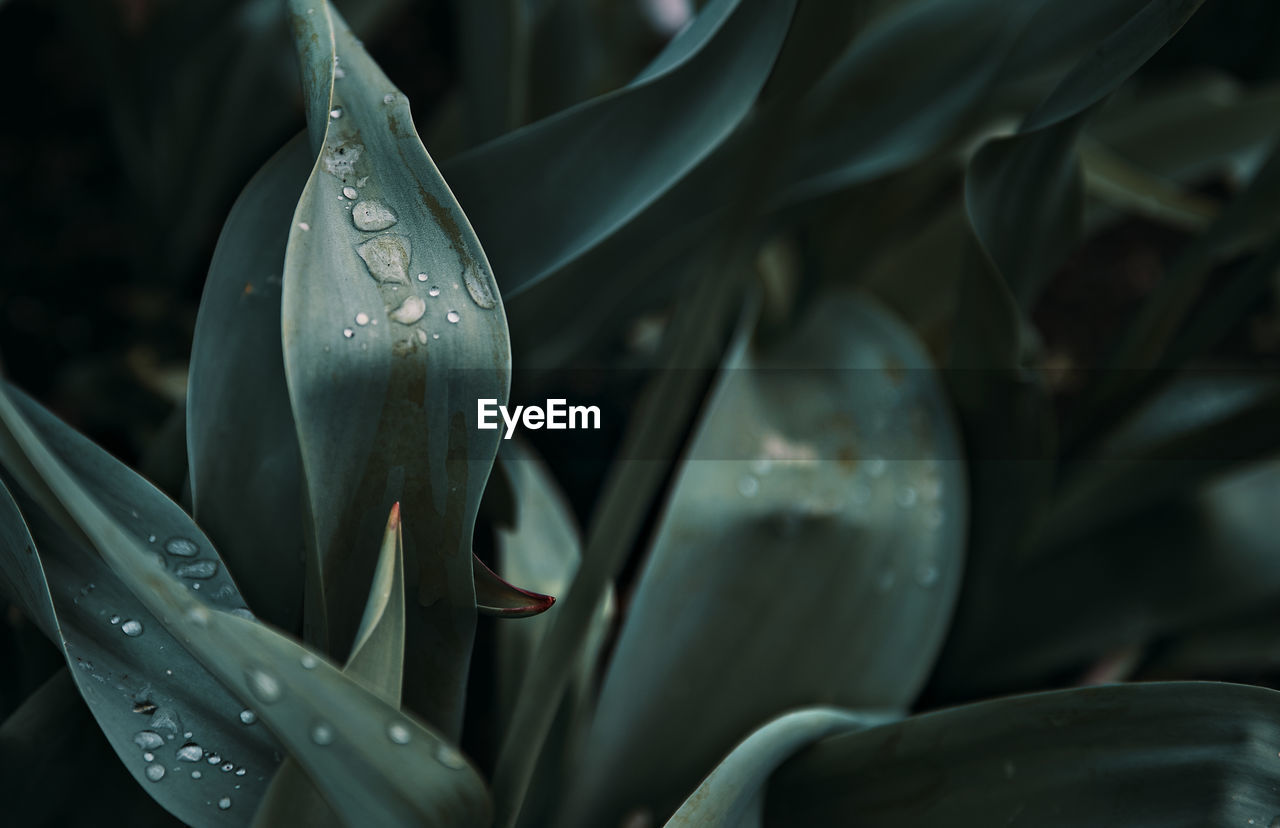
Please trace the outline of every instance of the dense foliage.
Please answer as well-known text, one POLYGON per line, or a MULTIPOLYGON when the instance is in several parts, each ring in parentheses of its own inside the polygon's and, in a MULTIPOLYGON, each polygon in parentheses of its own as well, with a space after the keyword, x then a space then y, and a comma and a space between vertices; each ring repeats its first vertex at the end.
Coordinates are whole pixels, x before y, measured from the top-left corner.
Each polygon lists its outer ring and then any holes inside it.
POLYGON ((1266 0, 715 0, 683 2, 213 0, 40 4, 16 1, 0 11, 11 54, 103 99, 92 117, 42 118, 38 83, 7 104, 9 197, 0 338, 8 379, 0 383, 0 783, 14 825, 580 826, 1280 824, 1280 660, 1276 353, 1280 351, 1280 68, 1273 45, 1280 16, 1266 0), (532 406, 553 398, 602 410, 599 430, 482 429, 476 401, 532 406))

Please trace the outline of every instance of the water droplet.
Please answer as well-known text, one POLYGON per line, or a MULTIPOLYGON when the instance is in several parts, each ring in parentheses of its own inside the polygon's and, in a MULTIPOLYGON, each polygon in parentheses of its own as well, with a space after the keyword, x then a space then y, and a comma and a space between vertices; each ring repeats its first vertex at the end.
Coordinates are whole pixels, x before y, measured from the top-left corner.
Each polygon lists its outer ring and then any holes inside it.
POLYGON ((164 545, 164 549, 168 554, 181 557, 195 557, 199 552, 199 547, 195 542, 189 539, 181 537, 174 537, 166 541, 164 545))
POLYGON ((390 313, 390 318, 399 323, 408 325, 417 322, 426 312, 426 302, 418 296, 411 296, 406 298, 400 307, 390 313))
POLYGON ((202 778, 202 772, 199 770, 193 770, 191 773, 191 779, 198 779, 202 778))
POLYGON ((435 340, 439 340, 440 338, 440 334, 438 333, 433 333, 432 335, 432 339, 435 340))
POLYGON ((314 656, 308 653, 300 657, 300 663, 303 668, 309 670, 314 669, 318 664, 318 659, 314 656))
POLYGON ((220 768, 222 772, 226 773, 232 771, 234 768, 234 764, 230 762, 225 762, 220 768))
POLYGON ((151 764, 145 769, 145 774, 149 780, 155 782, 159 781, 164 777, 165 773, 164 767, 158 764, 151 764))
POLYGON ((437 759, 441 764, 450 769, 459 770, 466 767, 466 762, 462 755, 452 748, 442 743, 437 749, 436 754, 437 759))
POLYGON ((154 761, 154 754, 148 751, 143 753, 144 761, 150 762, 154 761))
POLYGON ((410 257, 411 244, 408 238, 393 234, 383 234, 363 243, 357 248, 357 252, 364 261, 372 277, 381 284, 410 284, 407 274, 410 257))
POLYGON ((321 722, 314 725, 311 731, 311 738, 314 743, 321 746, 325 746, 331 744, 334 739, 334 734, 332 728, 326 723, 321 722))
POLYGON ((460 315, 456 310, 451 310, 447 312, 446 317, 447 321, 454 324, 458 323, 460 320, 460 315))
POLYGON ((424 344, 428 341, 428 337, 426 332, 422 330, 418 330, 416 333, 417 338, 420 343, 424 344))
POLYGON ((431 297, 439 297, 441 290, 437 287, 433 286, 428 289, 428 295, 431 297))
POLYGON ((120 615, 112 615, 109 620, 112 625, 116 625, 120 623, 121 619, 120 615))
POLYGON ((475 266, 468 266, 464 272, 464 281, 469 294, 475 303, 481 308, 488 309, 495 307, 496 303, 494 293, 490 285, 491 277, 486 273, 481 273, 475 266))
POLYGON ((306 222, 299 222, 297 226, 301 231, 305 232, 310 230, 310 225, 306 222))
POLYGON ((148 542, 151 543, 155 543, 157 539, 156 535, 153 534, 148 536, 148 542))
POLYGON ((229 797, 222 797, 218 803, 218 807, 223 810, 227 810, 231 808, 232 802, 229 797))
POLYGON ((370 318, 367 313, 359 312, 355 317, 355 321, 357 325, 364 326, 368 324, 370 320, 370 318))
POLYGON ((940 574, 938 567, 931 563, 926 562, 918 565, 916 569, 916 579, 919 584, 924 587, 931 587, 938 581, 940 574))
POLYGON ((256 617, 248 608, 242 607, 230 610, 231 615, 245 619, 252 620, 256 620, 256 617))
POLYGON ((148 727, 152 730, 160 733, 170 739, 174 739, 182 729, 180 718, 176 712, 169 708, 161 707, 156 709, 148 723, 148 727))
POLYGON ((343 111, 341 107, 336 107, 329 112, 331 119, 338 119, 342 117, 343 111))
POLYGON ((186 743, 177 750, 176 755, 180 761, 189 762, 197 762, 203 757, 203 751, 196 743, 186 743))
POLYGON ((398 216, 389 206, 378 200, 368 199, 356 203, 352 209, 352 221, 356 228, 362 231, 373 232, 384 230, 398 223, 398 216))
POLYGON ((141 623, 132 619, 124 622, 121 626, 121 630, 126 636, 135 637, 142 635, 143 631, 143 627, 141 623))
POLYGON ((410 740, 411 736, 409 729, 403 723, 397 722, 392 722, 388 728, 388 736, 393 743, 401 745, 407 744, 410 740))
POLYGON ((345 328, 343 331, 343 336, 349 339, 353 338, 356 332, 351 328, 345 328))
POLYGON ((206 579, 214 577, 217 573, 218 569, 218 562, 211 560, 199 560, 180 566, 175 572, 176 576, 194 579, 206 579))
POLYGON ((132 709, 134 713, 147 714, 153 713, 156 709, 157 705, 149 700, 140 700, 134 704, 132 709))
MULTIPOLYGON (((211 617, 208 609, 202 605, 194 607, 187 611, 186 616, 189 621, 197 626, 204 627, 208 626, 211 617)), ((194 585, 199 587, 199 584, 194 585)))
POLYGON ((250 689, 254 696, 264 703, 270 704, 279 700, 282 695, 282 689, 277 678, 260 668, 255 667, 246 670, 246 678, 250 689))
POLYGON ((239 776, 243 776, 246 774, 246 770, 244 768, 240 768, 235 771, 235 775, 239 776))
POLYGON ((358 198, 358 190, 355 188, 350 186, 346 186, 342 189, 342 193, 345 198, 353 200, 358 198))
POLYGON ((753 497, 759 492, 759 481, 753 476, 749 475, 745 475, 738 480, 737 485, 738 491, 745 497, 753 497))
POLYGON ((152 731, 144 730, 135 734, 134 739, 135 744, 141 749, 146 750, 156 749, 164 744, 164 739, 157 733, 152 731))
POLYGON ((213 753, 207 757, 207 762, 211 765, 218 765, 222 760, 221 756, 217 753, 213 753))
POLYGON ((395 100, 395 96, 393 93, 389 93, 384 95, 383 102, 387 105, 393 104, 395 100))
POLYGON ((245 709, 240 712, 239 717, 242 723, 246 725, 250 725, 255 723, 257 719, 256 715, 251 709, 245 709))
POLYGON ((429 277, 424 271, 423 273, 418 273, 416 277, 418 282, 426 282, 429 277))

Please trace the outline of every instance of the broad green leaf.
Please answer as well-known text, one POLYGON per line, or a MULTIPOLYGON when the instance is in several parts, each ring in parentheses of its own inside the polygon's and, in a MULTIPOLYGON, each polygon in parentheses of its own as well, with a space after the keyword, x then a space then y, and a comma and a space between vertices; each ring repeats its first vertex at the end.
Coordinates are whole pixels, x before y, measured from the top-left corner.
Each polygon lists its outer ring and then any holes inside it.
POLYGON ((212 262, 198 313, 190 363, 187 412, 187 439, 194 516, 245 583, 247 601, 260 617, 286 630, 298 630, 301 621, 304 553, 301 466, 280 345, 280 298, 289 220, 312 164, 301 135, 273 156, 240 195, 226 220, 212 262))
MULTIPOLYGON (((713 0, 631 84, 518 130, 449 161, 444 167, 445 176, 485 245, 506 296, 515 295, 603 243, 680 180, 728 136, 750 110, 771 69, 789 24, 795 0, 713 0)), ((575 313, 575 300, 566 306, 542 308, 566 320, 575 313)))
POLYGON ((1083 188, 1075 144, 1080 131, 1095 106, 1124 82, 1182 26, 1204 0, 1153 0, 1099 44, 1095 52, 1079 62, 1036 109, 1028 115, 1015 135, 987 142, 972 160, 966 182, 966 205, 976 233, 1022 306, 1029 306, 1048 277, 1076 244, 1081 229, 1083 188))
POLYGON ((1038 532, 1041 555, 1068 547, 1110 522, 1144 507, 1196 488, 1234 466, 1249 463, 1280 450, 1280 437, 1272 426, 1280 412, 1280 384, 1273 375, 1207 369, 1191 371, 1175 377, 1166 389, 1114 430, 1096 450, 1069 469, 1038 532))
POLYGON ((732 354, 698 427, 668 502, 608 667, 563 825, 614 824, 631 809, 644 809, 660 819, 674 811, 710 766, 761 722, 794 707, 823 703, 853 708, 901 709, 909 706, 928 675, 947 628, 961 576, 967 514, 966 473, 949 406, 928 357, 911 333, 885 312, 856 294, 833 292, 819 295, 804 320, 770 347, 732 354))
POLYGON ((1171 683, 1105 686, 1000 699, 932 713, 826 739, 780 768, 765 797, 765 825, 954 826, 1048 826, 1121 825, 1132 826, 1269 825, 1280 813, 1280 796, 1273 781, 1277 757, 1275 719, 1280 713, 1280 693, 1264 688, 1212 683, 1171 683))
POLYGON ((308 634, 333 652, 346 653, 354 639, 374 562, 368 546, 393 501, 400 501, 404 517, 405 577, 411 593, 406 621, 405 702, 453 738, 458 735, 475 624, 471 540, 477 511, 501 433, 476 428, 476 399, 507 400, 511 359, 501 299, 481 245, 416 135, 407 103, 327 5, 299 0, 290 5, 300 59, 315 166, 296 209, 285 258, 282 325, 286 373, 303 461, 315 545, 308 552, 308 634), (344 69, 341 79, 333 71, 335 55, 344 69))
POLYGON ((1261 241, 1273 241, 1280 227, 1276 205, 1280 198, 1280 146, 1273 146, 1267 159, 1246 190, 1226 204, 1204 233, 1191 240, 1175 259, 1105 363, 1105 369, 1090 395, 1076 437, 1077 443, 1093 439, 1106 426, 1115 421, 1154 388, 1153 377, 1173 366, 1169 348, 1195 308, 1214 267, 1261 241))
MULTIPOLYGON (((564 594, 580 566, 582 552, 580 535, 567 504, 550 472, 532 449, 518 441, 509 441, 500 449, 500 464, 507 469, 516 503, 516 520, 511 528, 497 530, 497 548, 501 571, 510 578, 550 594, 564 594)), ((545 824, 571 767, 572 757, 593 706, 597 666, 615 610, 611 589, 603 597, 596 615, 590 620, 591 630, 577 665, 570 668, 574 674, 541 754, 521 821, 522 826, 545 824)), ((497 715, 501 727, 506 725, 515 707, 521 684, 556 608, 552 607, 545 615, 497 627, 497 715)))
POLYGON ((1249 162, 1260 149, 1265 150, 1280 129, 1280 84, 1267 84, 1243 89, 1226 75, 1197 73, 1189 77, 1174 77, 1165 85, 1142 84, 1132 90, 1121 90, 1086 128, 1086 133, 1127 161, 1152 174, 1183 184, 1194 184, 1209 175, 1235 169, 1249 162))
MULTIPOLYGON (((353 650, 343 670, 344 674, 361 683, 392 706, 400 707, 403 675, 405 615, 402 532, 399 504, 395 504, 389 517, 362 622, 353 650)), ((317 828, 324 826, 340 827, 342 823, 296 762, 290 757, 284 761, 274 777, 254 818, 254 825, 263 827, 291 823, 317 828)))
POLYGON ((748 828, 761 825, 766 782, 774 770, 785 760, 817 740, 846 731, 854 731, 879 724, 894 717, 852 713, 832 708, 817 707, 787 713, 766 724, 742 741, 715 768, 666 823, 666 828, 748 828))
POLYGON ((792 154, 784 188, 777 198, 785 204, 809 200, 894 172, 925 157, 953 138, 978 108, 1036 7, 1034 2, 1021 3, 1011 9, 991 0, 968 2, 931 0, 904 4, 868 26, 808 94, 800 113, 803 149, 792 154))
POLYGON ((550 618, 524 681, 497 759, 493 779, 497 826, 515 826, 520 818, 532 778, 575 668, 593 640, 593 618, 622 568, 669 469, 669 462, 636 458, 674 456, 719 352, 730 311, 741 302, 742 257, 733 255, 728 262, 706 258, 708 265, 675 311, 664 341, 660 368, 642 392, 607 477, 589 530, 582 565, 556 613, 550 618))
MULTIPOLYGON (((243 822, 242 812, 228 813, 208 804, 230 794, 245 808, 254 808, 278 762, 279 744, 265 728, 244 725, 239 716, 246 706, 157 619, 155 613, 81 538, 80 533, 40 507, 35 493, 14 491, 23 504, 22 515, 8 491, 0 485, 0 585, 62 651, 78 691, 124 766, 142 788, 166 809, 191 825, 229 825, 243 822), (231 763, 242 775, 219 771, 223 762, 231 763), (153 782, 147 772, 156 767, 165 777, 153 782), (212 754, 223 758, 210 768, 204 759, 212 754), (204 768, 205 778, 191 778, 191 771, 204 768)), ((247 612, 234 582, 209 542, 179 507, 145 481, 25 397, 8 390, 38 435, 70 465, 80 484, 93 491, 134 542, 173 573, 199 610, 247 612)), ((11 480, 17 476, 11 446, 0 447, 0 457, 11 480)))
POLYGON ((1218 203, 1213 199, 1185 191, 1174 183, 1151 174, 1131 164, 1101 144, 1086 138, 1079 147, 1085 191, 1112 207, 1190 231, 1203 230, 1217 213, 1218 203))
POLYGON ((1009 563, 999 589, 985 591, 982 601, 963 600, 934 681, 935 690, 951 699, 1029 687, 1049 676, 1084 670, 1089 663, 1123 647, 1137 646, 1245 612, 1273 607, 1280 598, 1280 563, 1275 556, 1276 515, 1280 513, 1280 467, 1271 461, 1236 472, 1181 500, 1175 500, 1065 546, 1055 554, 1009 563))
POLYGON ((113 822, 139 828, 179 828, 182 824, 135 785, 90 714, 67 667, 61 667, 0 724, 0 793, 6 800, 5 820, 14 825, 56 825, 68 828, 85 828, 100 823, 107 814, 113 822), (75 796, 66 795, 73 788, 75 796))
POLYGON ((65 464, 102 462, 81 445, 72 450, 52 451, 6 394, 0 392, 0 457, 27 494, 58 521, 81 531, 130 594, 227 690, 255 711, 256 720, 272 732, 312 778, 338 816, 348 823, 480 825, 488 823, 488 800, 480 777, 440 735, 392 707, 296 642, 262 624, 208 606, 157 561, 149 543, 121 524, 71 473, 65 464))

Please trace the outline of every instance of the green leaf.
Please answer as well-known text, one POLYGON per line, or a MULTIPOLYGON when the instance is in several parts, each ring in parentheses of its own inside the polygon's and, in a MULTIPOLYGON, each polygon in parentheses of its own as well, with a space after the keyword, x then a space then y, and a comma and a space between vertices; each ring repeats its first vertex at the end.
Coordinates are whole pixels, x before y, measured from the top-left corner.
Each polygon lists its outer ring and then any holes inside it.
POLYGON ((1070 468, 1038 530, 1041 555, 1073 546, 1084 536, 1139 509, 1192 490, 1233 467, 1253 462, 1280 450, 1280 437, 1272 426, 1280 412, 1280 383, 1270 374, 1211 370, 1191 371, 1174 377, 1167 388, 1115 429, 1098 449, 1070 468))
POLYGON ((1189 77, 1176 77, 1158 87, 1148 81, 1126 95, 1123 89, 1087 127, 1085 132, 1126 160, 1152 174, 1183 184, 1191 184, 1247 163, 1260 149, 1265 150, 1280 129, 1280 84, 1270 83, 1243 89, 1228 76, 1216 74, 1196 74, 1189 77))
POLYGON ((770 347, 730 356, 683 463, 611 658, 563 825, 613 825, 632 808, 650 811, 660 819, 671 813, 713 763, 761 722, 793 707, 824 703, 853 708, 900 709, 910 705, 928 675, 946 630, 961 577, 967 515, 966 476, 959 441, 945 396, 924 349, 899 322, 857 294, 834 292, 819 296, 802 323, 770 347))
POLYGON ((72 448, 55 441, 52 451, 6 394, 0 392, 0 457, 31 498, 58 521, 81 531, 130 594, 176 639, 178 644, 243 703, 252 704, 258 720, 286 747, 320 789, 335 812, 348 823, 477 825, 488 824, 489 804, 482 780, 442 737, 389 705, 296 642, 259 623, 208 606, 157 562, 148 543, 113 517, 67 468, 104 463, 105 454, 86 450, 93 445, 83 440, 72 448))
POLYGON ((1095 106, 1123 83, 1180 28, 1204 0, 1152 0, 1098 46, 1095 52, 1079 62, 1027 118, 1014 136, 988 141, 971 161, 966 183, 966 204, 976 233, 1022 306, 1026 307, 1077 242, 1082 223, 1083 185, 1075 145, 1081 129, 1095 106))
MULTIPOLYGON (((446 178, 480 235, 507 297, 512 297, 605 242, 638 213, 668 191, 728 136, 749 112, 772 67, 790 22, 795 0, 712 0, 698 15, 631 84, 523 128, 451 160, 444 168, 446 178)), ((543 305, 543 313, 575 314, 576 301, 565 306, 543 305)))
POLYGON ((800 115, 804 149, 793 152, 779 201, 788 204, 811 200, 905 168, 952 140, 988 94, 1008 54, 1035 9, 1036 3, 1021 3, 1010 9, 990 1, 929 0, 901 5, 868 27, 807 95, 800 115))
POLYGON ((312 166, 303 137, 299 135, 271 158, 240 195, 227 218, 213 257, 197 317, 189 372, 187 430, 193 514, 246 584, 246 598, 260 617, 287 630, 297 630, 301 622, 304 551, 301 464, 280 346, 280 297, 289 219, 312 166))
MULTIPOLYGON (((505 441, 500 451, 500 464, 506 467, 516 501, 517 519, 513 527, 497 531, 497 548, 501 571, 509 577, 546 593, 564 594, 582 562, 581 539, 570 510, 553 477, 535 452, 521 441, 505 441)), ((521 816, 521 825, 545 824, 571 768, 577 747, 594 702, 598 663, 615 613, 612 588, 605 593, 594 616, 589 620, 590 630, 577 664, 569 667, 572 679, 537 762, 528 801, 521 816)), ((543 616, 500 625, 496 631, 498 667, 497 713, 501 728, 506 726, 515 708, 522 681, 557 608, 552 606, 543 616)))
POLYGON ((765 786, 770 775, 786 759, 819 739, 846 731, 854 731, 879 724, 894 717, 851 713, 831 708, 818 707, 787 713, 764 725, 745 739, 715 768, 666 823, 666 828, 741 828, 761 825, 765 786))
MULTIPOLYGON (((43 507, 34 491, 16 491, 23 503, 22 514, 6 488, 0 487, 0 585, 64 654, 74 684, 123 765, 143 789, 169 811, 191 825, 230 825, 242 821, 241 812, 227 813, 208 804, 211 797, 235 794, 234 801, 249 809, 255 805, 277 763, 278 743, 265 728, 244 725, 238 716, 246 705, 193 655, 119 575, 83 541, 77 528, 43 507), (215 767, 208 779, 193 779, 176 752, 190 742, 245 770, 244 776, 224 775, 215 767), (167 772, 163 780, 151 782, 146 771, 154 765, 167 772)), ((212 610, 247 612, 234 582, 209 542, 179 507, 138 476, 25 397, 10 389, 9 394, 42 440, 69 464, 83 486, 93 491, 135 543, 177 575, 192 606, 206 613, 212 610)), ((0 458, 9 476, 21 480, 13 445, 0 441, 0 458)))
POLYGON ((303 461, 314 540, 308 571, 308 631, 331 652, 346 652, 354 639, 374 559, 368 544, 393 501, 400 501, 405 519, 405 577, 416 599, 408 603, 405 702, 454 738, 459 732, 475 622, 471 545, 477 511, 501 433, 476 429, 476 400, 489 398, 505 405, 510 378, 510 353, 502 304, 483 250, 414 131, 407 103, 328 7, 299 0, 291 6, 304 81, 315 166, 296 209, 285 258, 282 325, 286 373, 303 461), (334 78, 334 56, 340 57, 344 77, 334 78))
MULTIPOLYGON (((343 673, 359 682, 394 707, 400 707, 403 674, 405 618, 403 567, 403 543, 399 504, 395 504, 389 517, 360 631, 343 673)), ((254 818, 254 826, 270 826, 291 823, 319 828, 328 825, 339 827, 343 824, 296 762, 290 757, 279 768, 254 818)))
POLYGON ((1280 508, 1280 468, 1272 461, 1238 471, 1182 499, 1175 500, 1075 542, 1056 553, 1008 564, 1004 581, 975 600, 966 595, 934 679, 934 687, 951 699, 1027 688, 1047 676, 1085 670, 1089 663, 1121 648, 1138 646, 1246 612, 1274 606, 1280 595, 1280 561, 1276 560, 1274 516, 1280 508))
POLYGON ((825 825, 894 826, 946 824, 952 826, 1031 825, 1047 827, 1118 824, 1129 826, 1213 825, 1269 825, 1280 812, 1280 797, 1273 783, 1277 754, 1274 723, 1280 712, 1280 694, 1270 689, 1210 683, 1172 683, 1105 686, 994 700, 915 717, 862 731, 827 738, 782 767, 774 777, 765 800, 765 825, 825 825))

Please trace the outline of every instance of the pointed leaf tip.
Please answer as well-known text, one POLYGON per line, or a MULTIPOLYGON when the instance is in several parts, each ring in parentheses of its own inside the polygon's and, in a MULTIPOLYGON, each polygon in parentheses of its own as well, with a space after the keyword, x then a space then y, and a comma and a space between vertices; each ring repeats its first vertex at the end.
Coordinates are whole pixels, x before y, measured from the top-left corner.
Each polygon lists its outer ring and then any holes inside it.
POLYGON ((507 582, 489 568, 483 561, 473 554, 473 570, 475 583, 477 610, 483 614, 508 618, 521 618, 539 615, 549 609, 557 601, 554 597, 517 587, 507 582))

